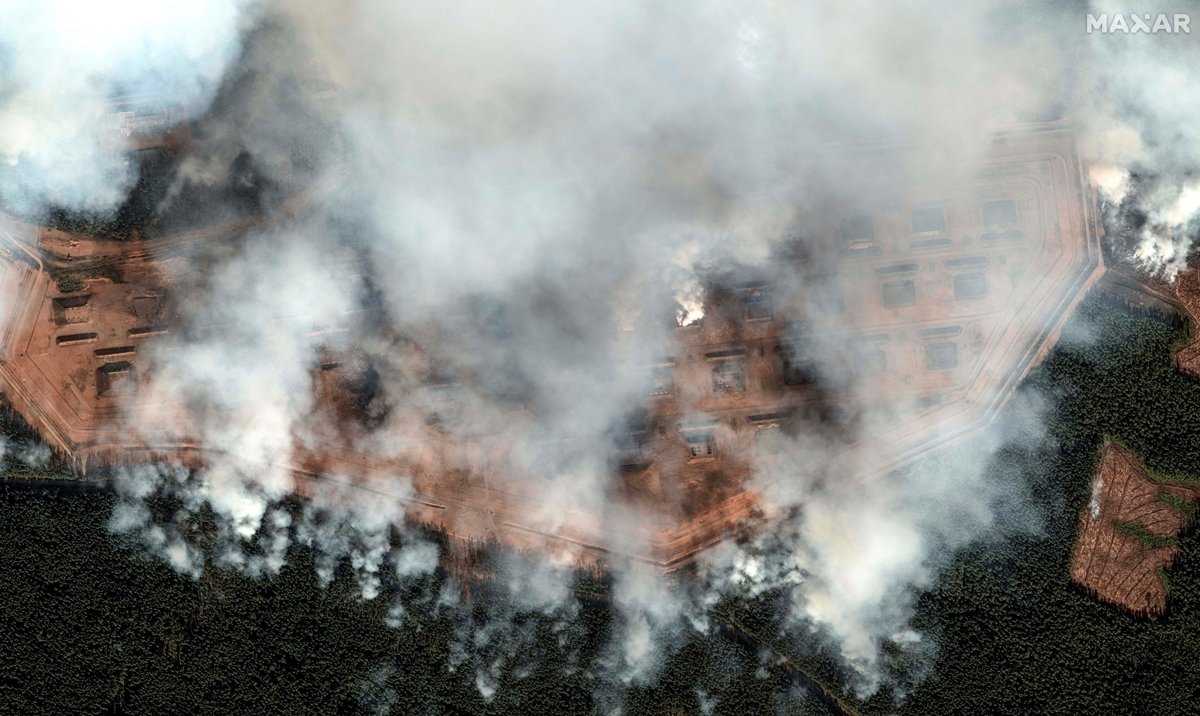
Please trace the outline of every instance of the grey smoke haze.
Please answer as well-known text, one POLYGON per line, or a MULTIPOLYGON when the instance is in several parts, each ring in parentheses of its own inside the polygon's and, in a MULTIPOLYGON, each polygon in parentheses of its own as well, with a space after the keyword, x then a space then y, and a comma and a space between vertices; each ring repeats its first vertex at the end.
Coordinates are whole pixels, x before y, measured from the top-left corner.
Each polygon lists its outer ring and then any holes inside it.
MULTIPOLYGON (((437 548, 407 534, 394 546, 412 476, 400 474, 367 490, 333 487, 314 493, 296 522, 278 504, 292 488, 288 467, 294 447, 321 444, 332 428, 312 419, 312 368, 326 349, 354 349, 378 371, 377 429, 352 447, 381 457, 401 452, 422 440, 414 417, 425 410, 424 370, 409 337, 438 352, 429 362, 478 380, 459 394, 461 434, 506 434, 514 473, 531 470, 540 444, 567 436, 583 447, 568 455, 543 493, 547 529, 577 508, 620 522, 646 518, 614 500, 609 478, 610 430, 644 401, 647 363, 673 351, 674 336, 654 308, 690 303, 710 270, 754 265, 788 288, 800 280, 769 264, 773 244, 819 218, 822 207, 870 196, 869 173, 843 149, 860 141, 919 146, 899 160, 901 179, 937 177, 949 191, 984 153, 992 132, 1063 98, 1073 77, 1096 180, 1119 203, 1130 171, 1160 177, 1137 201, 1155 219, 1143 255, 1177 264, 1195 207, 1196 136, 1181 136, 1198 95, 1182 81, 1196 45, 1190 38, 1084 36, 1085 5, 1053 9, 1007 2, 701 2, 682 5, 623 2, 323 2, 259 4, 213 0, 174 7, 160 1, 117 17, 98 7, 82 17, 114 32, 81 32, 81 19, 23 3, 0 35, 6 92, 0 99, 0 149, 10 166, 0 179, 0 194, 11 207, 114 208, 132 182, 128 158, 106 150, 93 132, 96 105, 115 92, 168 96, 198 116, 212 99, 223 75, 234 88, 204 121, 169 201, 186 202, 188 187, 228 183, 234 158, 246 153, 274 188, 295 183, 297 145, 322 188, 311 211, 230 243, 201 276, 191 265, 171 263, 186 331, 161 344, 163 370, 154 387, 196 406, 197 438, 217 456, 198 476, 170 467, 125 469, 112 530, 133 535, 189 575, 208 564, 276 574, 293 540, 314 547, 323 580, 348 559, 368 600, 379 595, 381 569, 414 576, 432 570, 437 548), (205 555, 188 542, 185 523, 206 505, 221 518, 218 552, 205 555), (167 523, 153 518, 144 500, 162 490, 182 499, 183 509, 167 523), (297 79, 340 86, 333 100, 287 93, 297 79), (270 20, 239 49, 239 39, 260 15, 270 20), (46 41, 104 34, 92 45, 46 41)), ((601 666, 626 684, 650 678, 680 631, 709 629, 705 609, 728 590, 789 589, 797 630, 818 629, 836 639, 865 692, 877 688, 880 641, 925 648, 907 625, 914 597, 953 549, 985 535, 1023 496, 981 479, 986 459, 1013 430, 1037 440, 1037 405, 1018 420, 865 490, 844 447, 869 434, 883 415, 861 414, 841 434, 803 433, 787 448, 783 463, 755 478, 777 512, 796 516, 744 546, 725 545, 705 562, 700 583, 673 589, 631 564, 614 563, 615 641, 601 666)), ((524 638, 508 614, 463 625, 459 658, 487 697, 524 638)), ((561 566, 517 559, 507 568, 519 608, 570 621, 575 605, 561 566)), ((833 381, 841 358, 836 346, 817 346, 815 356, 833 381)), ((153 438, 157 424, 126 426, 153 438)), ((401 624, 406 606, 395 602, 391 614, 401 624)))
MULTIPOLYGON (((1087 50, 1093 61, 1084 65, 1080 94, 1089 153, 1093 161, 1092 179, 1108 201, 1112 223, 1130 223, 1130 215, 1139 214, 1131 236, 1135 243, 1135 258, 1143 265, 1171 276, 1185 265, 1197 232, 1196 220, 1200 213, 1200 133, 1193 120, 1200 111, 1200 91, 1192 80, 1200 57, 1200 33, 1175 35, 1089 34, 1087 50)), ((1096 12, 1152 13, 1151 17, 1171 10, 1146 1, 1116 2, 1097 2, 1096 12)), ((1193 23, 1200 16, 1192 12, 1193 23)))
POLYGON ((48 0, 35 2, 4 0, 0 5, 0 164, 0 194, 8 208, 33 213, 48 205, 95 211, 108 210, 123 200, 135 177, 129 158, 106 147, 97 126, 109 101, 117 97, 169 97, 185 117, 199 115, 207 106, 238 49, 241 26, 254 20, 254 0, 129 0, 116 4, 48 0))

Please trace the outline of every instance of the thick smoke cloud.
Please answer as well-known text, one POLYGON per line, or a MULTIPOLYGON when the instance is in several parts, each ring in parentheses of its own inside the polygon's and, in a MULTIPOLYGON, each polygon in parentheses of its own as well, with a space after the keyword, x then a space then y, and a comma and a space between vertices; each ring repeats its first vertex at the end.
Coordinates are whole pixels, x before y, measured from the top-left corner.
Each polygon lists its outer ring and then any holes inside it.
POLYGON ((975 540, 1039 529, 1038 518, 1018 479, 998 483, 988 470, 990 457, 1007 443, 1049 448, 1040 419, 1046 409, 1043 397, 1027 392, 1019 395, 1001 423, 969 440, 940 451, 897 472, 871 481, 854 480, 853 468, 832 462, 813 464, 817 449, 799 442, 789 448, 785 460, 758 476, 770 502, 784 509, 798 508, 798 514, 741 546, 727 545, 711 553, 705 563, 707 577, 717 591, 753 595, 781 589, 791 593, 793 624, 801 632, 819 629, 833 638, 854 670, 854 687, 866 695, 880 686, 879 645, 883 640, 912 655, 930 656, 929 639, 906 626, 918 593, 928 586, 955 550, 975 540))
MULTIPOLYGON (((203 437, 232 460, 216 466, 212 503, 248 536, 257 531, 294 438, 307 430, 306 363, 329 340, 319 327, 342 324, 350 310, 328 233, 348 214, 387 322, 385 329, 357 340, 380 372, 388 442, 419 440, 402 419, 420 381, 390 335, 428 335, 436 316, 464 322, 463 331, 434 334, 443 365, 480 379, 467 396, 463 432, 492 432, 512 395, 532 409, 529 423, 511 437, 531 454, 548 435, 603 446, 612 427, 642 403, 648 388, 641 367, 674 348, 652 308, 673 295, 693 314, 707 268, 767 264, 771 248, 803 214, 833 200, 856 201, 861 174, 829 146, 863 141, 910 142, 937 148, 900 172, 912 176, 943 172, 949 185, 985 150, 988 133, 1044 101, 1045 86, 1027 78, 1058 59, 1045 42, 1009 48, 989 29, 992 8, 980 5, 946 9, 939 27, 914 25, 918 37, 897 38, 893 25, 916 6, 881 13, 858 7, 710 3, 685 9, 605 3, 565 6, 530 1, 504 7, 468 2, 439 7, 382 3, 289 7, 286 12, 341 90, 334 103, 339 150, 321 158, 352 178, 315 232, 309 225, 258 238, 200 288, 196 322, 234 328, 178 347, 167 384, 196 392, 221 406, 203 437), (639 328, 635 341, 614 342, 615 331, 630 324, 639 328), (985 82, 992 88, 986 102, 961 102, 985 82), (299 323, 278 320, 284 310, 305 318, 299 323), (879 73, 899 61, 907 71, 879 73)), ((780 506, 808 505, 794 538, 763 559, 789 562, 789 574, 803 572, 796 617, 828 626, 852 660, 871 670, 878 638, 900 632, 908 613, 906 591, 929 582, 936 533, 961 515, 921 516, 925 496, 969 501, 962 541, 988 526, 991 516, 974 479, 946 468, 935 488, 912 499, 899 482, 865 501, 850 492, 816 492, 810 466, 833 459, 815 436, 797 447, 797 461, 773 497, 780 506), (847 525, 863 525, 871 540, 843 540, 847 525)), ((635 565, 616 564, 613 599, 621 618, 607 667, 628 684, 652 678, 675 632, 706 627, 703 596, 672 588, 635 565)), ((629 523, 645 518, 613 498, 607 454, 585 450, 572 455, 541 495, 549 529, 574 509, 629 523)), ((253 156, 278 153, 270 123, 288 118, 261 111, 255 136, 238 138, 253 156)), ((388 450, 372 440, 359 445, 377 454, 388 450)), ((481 688, 495 679, 481 669, 481 688)))
MULTIPOLYGON (((1196 220, 1200 213, 1200 134, 1192 120, 1200 109, 1200 91, 1191 80, 1200 52, 1200 29, 1187 33, 1093 33, 1087 36, 1086 50, 1089 61, 1084 64, 1079 96, 1088 144, 1085 150, 1092 160, 1092 180, 1108 202, 1109 222, 1130 240, 1134 259, 1143 266, 1171 277, 1185 265, 1197 232, 1196 220)), ((1097 2, 1091 10, 1096 14, 1148 14, 1152 18, 1173 9, 1150 2, 1097 2)), ((1190 16, 1192 24, 1198 17, 1194 11, 1190 16)))
MULTIPOLYGON (((636 524, 650 517, 615 497, 611 479, 612 431, 642 404, 649 385, 643 366, 673 352, 675 338, 655 306, 695 319, 710 272, 739 265, 757 267, 786 287, 798 281, 771 264, 772 248, 831 203, 852 207, 869 195, 870 172, 845 149, 864 142, 922 147, 898 158, 900 180, 936 177, 951 191, 987 150, 990 133, 1065 99, 1069 77, 1078 76, 1094 179, 1118 201, 1131 173, 1160 178, 1137 202, 1173 238, 1192 220, 1191 137, 1173 142, 1191 97, 1169 70, 1142 84, 1132 38, 1084 37, 1084 6, 1052 11, 1004 2, 704 2, 681 5, 623 2, 364 2, 152 4, 118 19, 98 8, 93 22, 114 32, 58 55, 41 50, 49 38, 79 35, 78 19, 23 4, 25 21, 0 32, 9 91, 0 104, 0 148, 13 167, 0 178, 0 196, 24 210, 58 204, 83 210, 111 208, 130 186, 129 159, 102 146, 91 108, 115 92, 164 96, 197 116, 210 104, 158 220, 168 233, 196 191, 245 180, 268 213, 306 184, 305 209, 168 271, 184 329, 158 344, 161 369, 146 402, 189 405, 188 424, 212 456, 205 468, 129 468, 118 477, 122 500, 110 523, 190 575, 210 565, 276 574, 293 540, 314 547, 322 579, 348 560, 367 599, 379 596, 385 569, 402 578, 431 572, 438 550, 403 527, 414 474, 354 487, 337 473, 308 492, 297 517, 279 505, 295 487, 289 468, 295 452, 343 438, 348 449, 384 458, 421 448, 431 365, 458 381, 452 435, 505 435, 512 474, 532 471, 546 442, 570 444, 540 496, 547 530, 581 510, 613 524, 636 524), (333 352, 370 366, 369 429, 347 434, 316 418, 313 369, 333 352), (207 554, 188 539, 188 521, 207 510, 217 517, 219 537, 207 554), (182 506, 165 519, 146 504, 164 493, 182 506)), ((879 685, 878 650, 884 639, 920 653, 928 644, 906 627, 916 591, 928 586, 950 551, 1013 519, 1022 496, 981 479, 986 460, 1014 431, 1037 440, 1037 406, 1026 406, 1010 424, 902 474, 864 485, 853 451, 886 416, 866 411, 832 430, 799 434, 778 464, 755 477, 780 528, 708 556, 695 583, 670 587, 635 564, 613 563, 616 639, 600 665, 620 684, 650 679, 681 631, 711 629, 706 610, 724 593, 783 589, 792 595, 792 625, 834 638, 866 693, 879 685)), ((456 664, 474 669, 486 697, 525 639, 508 613, 463 625, 456 664)), ((566 569, 546 558, 505 565, 517 608, 569 622, 576 608, 566 569)), ((1186 39, 1146 37, 1146 57, 1184 67, 1186 39)), ((830 382, 840 381, 837 346, 815 346, 814 357, 830 382)), ((180 416, 165 416, 124 427, 153 441, 180 416)), ((1142 254, 1176 262, 1182 248, 1148 244, 1142 254)), ((638 552, 637 530, 619 531, 618 552, 638 552)), ((402 624, 407 606, 395 601, 389 623, 402 624)))
POLYGON ((207 106, 238 50, 241 28, 254 17, 253 0, 207 0, 189 1, 128 0, 118 3, 83 3, 61 0, 38 2, 7 0, 0 2, 0 151, 0 195, 9 209, 33 213, 52 205, 103 213, 123 201, 135 177, 130 159, 104 144, 120 134, 119 127, 97 127, 115 100, 148 98, 153 102, 167 98, 180 121, 199 115, 207 106))

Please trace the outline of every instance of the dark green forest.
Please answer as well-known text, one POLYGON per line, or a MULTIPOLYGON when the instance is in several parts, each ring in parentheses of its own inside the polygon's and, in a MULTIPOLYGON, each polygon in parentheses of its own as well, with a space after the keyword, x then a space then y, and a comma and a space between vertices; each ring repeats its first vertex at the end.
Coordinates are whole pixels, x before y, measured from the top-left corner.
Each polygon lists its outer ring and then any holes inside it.
POLYGON ((1094 296, 1082 305, 1061 344, 1022 388, 1050 398, 1045 409, 1046 439, 1005 446, 988 468, 991 479, 1010 481, 1029 496, 1020 527, 1002 522, 991 537, 952 556, 932 590, 918 598, 914 625, 936 649, 920 660, 896 651, 884 659, 895 679, 865 703, 851 697, 831 647, 810 636, 781 633, 779 594, 727 599, 713 610, 719 627, 710 634, 683 633, 654 685, 611 684, 602 666, 613 627, 602 584, 581 577, 576 591, 587 596, 570 620, 520 613, 500 591, 480 583, 459 601, 443 573, 391 583, 379 598, 364 602, 347 564, 325 589, 318 582, 310 549, 294 545, 279 576, 254 580, 240 572, 209 567, 197 580, 181 575, 105 528, 117 498, 91 483, 40 481, 32 470, 13 471, 0 496, 0 714, 375 714, 596 713, 619 703, 631 714, 716 714, 829 713, 816 694, 821 683, 836 693, 844 713, 1001 714, 1200 713, 1194 694, 1200 679, 1200 537, 1184 535, 1170 578, 1169 614, 1155 621, 1136 620, 1071 588, 1066 568, 1079 512, 1086 500, 1099 446, 1106 435, 1125 441, 1158 473, 1200 477, 1200 386, 1172 370, 1169 351, 1185 336, 1176 322, 1132 313, 1094 296), (464 625, 502 623, 489 642, 463 652, 464 625), (475 684, 479 667, 496 675, 496 697, 485 703, 475 684), (406 609, 399 627, 387 626, 388 608, 398 599, 406 609), (765 654, 764 645, 789 659, 783 663, 765 654))
POLYGON ((915 714, 943 713, 1166 714, 1200 713, 1195 684, 1200 683, 1200 538, 1194 533, 1182 537, 1177 560, 1168 573, 1169 613, 1155 621, 1134 618, 1094 601, 1068 585, 1067 569, 1078 518, 1088 499, 1090 480, 1104 435, 1118 439, 1136 451, 1154 474, 1185 480, 1200 476, 1200 384, 1172 370, 1170 351, 1186 338, 1183 329, 1168 322, 1132 315, 1093 297, 1081 307, 1066 340, 1023 386, 1055 398, 1046 416, 1049 444, 1033 450, 1012 446, 1001 452, 990 469, 997 479, 1026 480, 1035 499, 1043 529, 1035 536, 1011 536, 1002 542, 977 545, 957 557, 932 591, 921 598, 915 627, 935 634, 940 649, 934 668, 902 710, 915 714))
POLYGON ((446 577, 438 574, 398 586, 408 613, 398 629, 385 625, 389 600, 364 601, 348 568, 326 589, 319 586, 310 552, 294 547, 288 564, 276 578, 256 580, 234 571, 209 569, 197 580, 175 574, 160 561, 122 547, 104 529, 114 501, 105 491, 62 485, 52 489, 8 488, 0 512, 0 567, 3 609, 0 625, 0 714, 377 714, 592 713, 596 701, 623 698, 633 712, 692 713, 709 694, 754 713, 811 713, 808 696, 792 689, 792 678, 781 668, 762 666, 754 650, 718 634, 689 638, 667 667, 659 686, 618 694, 588 669, 607 642, 610 618, 601 601, 581 609, 565 632, 548 617, 516 614, 504 597, 480 587, 466 607, 438 604, 446 577), (492 703, 485 703, 475 685, 475 662, 454 657, 461 626, 497 622, 507 625, 481 663, 511 650, 492 703))

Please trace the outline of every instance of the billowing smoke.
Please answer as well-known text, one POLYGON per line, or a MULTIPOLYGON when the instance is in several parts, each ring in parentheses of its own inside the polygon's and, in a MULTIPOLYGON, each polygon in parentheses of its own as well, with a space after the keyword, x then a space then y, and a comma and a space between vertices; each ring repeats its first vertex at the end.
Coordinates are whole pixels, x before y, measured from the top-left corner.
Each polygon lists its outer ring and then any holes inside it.
MULTIPOLYGON (((922 147, 897 159, 899 180, 936 177, 949 193, 985 155, 992 132, 1066 100, 1071 69, 1082 78, 1094 179, 1118 202, 1136 182, 1148 229, 1171 244, 1143 244, 1142 255, 1177 264, 1197 202, 1190 172, 1196 138, 1176 136, 1197 93, 1182 81, 1187 39, 1084 37, 1084 7, 1027 18, 1025 6, 1006 2, 703 2, 678 5, 626 2, 318 2, 257 4, 149 2, 116 18, 110 7, 66 16, 28 4, 0 35, 8 91, 0 102, 0 146, 10 166, 0 179, 0 196, 21 208, 111 209, 133 181, 128 156, 103 147, 92 110, 115 94, 150 94, 201 118, 154 225, 164 234, 239 212, 263 213, 271 226, 238 235, 185 263, 165 264, 182 328, 157 344, 158 366, 146 404, 186 406, 187 411, 121 427, 155 443, 184 436, 209 450, 205 466, 131 467, 118 476, 122 500, 110 523, 190 575, 210 565, 276 574, 293 540, 314 547, 322 579, 348 560, 367 600, 379 596, 385 569, 403 577, 429 573, 438 549, 404 528, 408 502, 420 480, 455 479, 486 461, 505 491, 504 474, 548 473, 538 492, 541 525, 551 531, 584 514, 614 526, 615 553, 638 554, 652 513, 621 500, 613 486, 614 429, 636 416, 652 383, 644 368, 676 350, 676 327, 702 320, 704 289, 720 269, 755 267, 784 288, 804 281, 771 262, 781 240, 798 236, 829 205, 856 207, 871 169, 847 149, 865 143, 922 147), (406 467, 364 484, 334 460, 317 481, 295 481, 296 457, 335 443, 351 454, 406 467), (347 420, 329 420, 318 374, 335 363, 355 377, 338 390, 356 396, 347 420), (210 513, 217 527, 200 551, 188 524, 210 513), (305 500, 296 511, 282 506, 300 483, 305 500), (425 417, 439 414, 437 440, 425 417), (490 449, 464 448, 482 435, 490 449)), ((782 449, 782 459, 752 478, 780 526, 742 545, 724 545, 705 558, 696 581, 673 587, 636 564, 613 558, 616 640, 602 664, 621 683, 651 679, 680 630, 710 630, 706 611, 723 593, 784 589, 792 596, 791 624, 830 635, 869 691, 878 685, 877 653, 883 641, 919 650, 922 637, 907 628, 916 591, 929 584, 948 554, 1013 516, 1021 496, 981 478, 986 459, 1014 429, 1036 440, 1037 418, 1023 419, 900 474, 863 480, 857 456, 886 415, 823 415, 782 449)), ((523 641, 509 614, 463 626, 456 658, 488 696, 523 641)), ((569 554, 505 564, 519 608, 570 622, 569 554)), ((858 398, 837 346, 814 345, 812 357, 823 380, 858 398)), ((388 620, 402 624, 407 605, 397 601, 388 620)))
POLYGON ((1003 532, 1036 531, 1039 527, 1030 499, 1017 480, 999 484, 988 470, 988 461, 1005 443, 1038 444, 1044 440, 1041 418, 1046 409, 1042 397, 1025 392, 1007 409, 1004 421, 989 430, 891 474, 870 481, 857 480, 848 465, 814 461, 814 448, 799 441, 789 447, 783 460, 759 475, 774 505, 798 507, 799 514, 740 546, 728 545, 709 554, 704 567, 715 590, 752 596, 780 588, 792 594, 792 624, 800 630, 820 628, 832 636, 855 671, 854 687, 865 695, 879 687, 878 645, 885 641, 911 654, 929 655, 925 638, 907 627, 918 592, 928 586, 956 549, 1001 527, 1003 532))
MULTIPOLYGON (((1087 62, 1083 63, 1079 93, 1082 121, 1085 126, 1085 151, 1092 162, 1091 179, 1108 203, 1108 224, 1126 242, 1135 262, 1170 277, 1186 265, 1198 229, 1196 222, 1200 212, 1200 132, 1191 120, 1200 109, 1200 90, 1190 81, 1200 49, 1200 32, 1162 32, 1096 32, 1087 35, 1087 62)), ((1162 15, 1173 31, 1177 27, 1173 8, 1139 0, 1135 2, 1097 2, 1089 9, 1096 15, 1127 18, 1132 14, 1157 20, 1162 15)), ((1196 21, 1196 14, 1178 13, 1190 23, 1196 21)))
POLYGON ((4 21, 0 34, 0 195, 9 209, 35 214, 51 206, 104 213, 122 202, 136 177, 130 158, 108 145, 123 141, 134 127, 121 126, 119 109, 140 102, 162 103, 156 108, 184 122, 205 110, 237 53, 242 27, 254 19, 252 0, 209 0, 189 1, 125 0, 115 5, 53 0, 32 3, 19 0, 5 0, 0 6, 4 21), (106 117, 112 126, 102 126, 106 117))

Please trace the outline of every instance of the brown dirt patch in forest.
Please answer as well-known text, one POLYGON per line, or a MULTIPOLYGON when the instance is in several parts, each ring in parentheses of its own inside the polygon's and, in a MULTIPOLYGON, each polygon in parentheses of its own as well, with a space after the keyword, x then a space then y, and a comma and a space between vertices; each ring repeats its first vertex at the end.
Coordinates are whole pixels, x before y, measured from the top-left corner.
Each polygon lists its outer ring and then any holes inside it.
MULTIPOLYGON (((1176 298, 1183 306, 1189 316, 1194 334, 1196 326, 1200 326, 1200 270, 1190 269, 1179 274, 1176 279, 1174 288, 1176 298)), ((1200 337, 1193 336, 1191 342, 1179 349, 1174 356, 1175 365, 1181 371, 1195 378, 1200 378, 1200 337)))
POLYGON ((1160 571, 1170 566, 1178 552, 1174 540, 1187 527, 1187 519, 1173 503, 1190 506, 1196 499, 1195 491, 1185 487, 1158 484, 1151 480, 1135 455, 1124 447, 1107 442, 1102 450, 1099 467, 1093 482, 1092 497, 1080 518, 1080 528, 1070 567, 1071 579, 1094 597, 1137 615, 1155 617, 1166 611, 1167 589, 1160 571))

